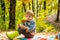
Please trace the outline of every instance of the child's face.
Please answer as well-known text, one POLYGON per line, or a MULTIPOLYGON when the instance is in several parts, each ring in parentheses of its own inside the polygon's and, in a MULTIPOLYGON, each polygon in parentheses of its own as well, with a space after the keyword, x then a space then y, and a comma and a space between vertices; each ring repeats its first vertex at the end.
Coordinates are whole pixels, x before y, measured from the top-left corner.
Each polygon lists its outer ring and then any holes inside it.
POLYGON ((29 21, 31 21, 33 18, 31 15, 27 14, 26 15, 26 19, 29 21))

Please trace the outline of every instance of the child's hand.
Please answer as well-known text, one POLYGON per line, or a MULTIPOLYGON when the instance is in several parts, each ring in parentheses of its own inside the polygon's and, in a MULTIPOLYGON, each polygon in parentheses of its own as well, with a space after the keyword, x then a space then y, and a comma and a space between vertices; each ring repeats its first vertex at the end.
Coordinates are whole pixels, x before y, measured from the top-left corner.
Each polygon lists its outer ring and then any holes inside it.
POLYGON ((26 32, 28 32, 28 27, 24 28, 26 29, 26 32))
POLYGON ((21 25, 23 30, 24 28, 25 30, 25 26, 23 25, 21 25))
POLYGON ((24 27, 27 29, 28 29, 28 27, 24 27))
POLYGON ((18 27, 20 27, 20 24, 18 24, 18 27))
POLYGON ((30 34, 34 36, 35 34, 35 32, 31 32, 30 34))
POLYGON ((24 25, 18 24, 18 28, 19 26, 22 30, 24 27, 24 25))

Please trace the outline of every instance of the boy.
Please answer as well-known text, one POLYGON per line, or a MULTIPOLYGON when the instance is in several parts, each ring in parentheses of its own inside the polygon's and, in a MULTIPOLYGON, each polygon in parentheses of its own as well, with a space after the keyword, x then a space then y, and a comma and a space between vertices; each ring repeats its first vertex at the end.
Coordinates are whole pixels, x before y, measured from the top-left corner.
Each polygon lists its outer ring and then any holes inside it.
POLYGON ((25 37, 26 38, 32 38, 34 36, 35 30, 35 22, 33 20, 34 15, 32 11, 31 10, 27 11, 25 17, 26 15, 26 20, 21 21, 23 22, 22 25, 17 25, 20 27, 18 29, 19 33, 23 34, 25 37))

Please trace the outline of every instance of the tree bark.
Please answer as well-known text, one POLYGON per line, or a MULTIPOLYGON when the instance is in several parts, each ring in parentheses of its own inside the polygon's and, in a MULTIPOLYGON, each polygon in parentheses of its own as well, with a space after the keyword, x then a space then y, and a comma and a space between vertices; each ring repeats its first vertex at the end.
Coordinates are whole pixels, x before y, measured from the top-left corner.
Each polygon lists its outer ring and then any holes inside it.
MULTIPOLYGON (((46 0, 44 0, 44 12, 46 9, 46 0)), ((44 16, 46 17, 46 11, 44 16)))
POLYGON ((44 1, 44 10, 46 10, 46 1, 44 1))
POLYGON ((26 12, 25 3, 23 1, 22 5, 23 3, 24 12, 26 12))
POLYGON ((58 9, 56 21, 59 22, 59 18, 60 10, 60 0, 58 2, 58 9))
POLYGON ((16 4, 16 0, 10 0, 10 6, 9 17, 9 21, 10 19, 9 24, 9 29, 15 29, 15 10, 16 4))
POLYGON ((35 9, 34 4, 34 0, 32 0, 32 9, 34 13, 34 7, 35 9))
POLYGON ((37 18, 38 16, 38 0, 36 0, 37 8, 37 18))
POLYGON ((31 5, 29 1, 29 11, 31 9, 30 6, 31 5))

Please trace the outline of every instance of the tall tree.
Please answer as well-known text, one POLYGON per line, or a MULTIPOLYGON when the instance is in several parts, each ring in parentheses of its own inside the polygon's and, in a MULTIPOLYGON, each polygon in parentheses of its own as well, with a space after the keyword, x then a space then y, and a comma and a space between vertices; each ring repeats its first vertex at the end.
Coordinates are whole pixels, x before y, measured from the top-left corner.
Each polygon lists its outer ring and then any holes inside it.
POLYGON ((4 0, 1 0, 1 4, 2 12, 4 23, 5 21, 5 4, 4 0))
POLYGON ((34 1, 34 0, 32 0, 32 7, 33 13, 35 8, 34 1))
POLYGON ((10 6, 9 17, 10 22, 9 23, 9 28, 11 29, 15 29, 15 10, 16 4, 16 0, 10 0, 10 6))
POLYGON ((25 3, 24 2, 22 3, 24 10, 24 12, 26 12, 25 3))
MULTIPOLYGON (((46 0, 44 0, 44 12, 46 9, 46 0)), ((46 12, 44 16, 46 17, 46 12)))
POLYGON ((32 8, 30 7, 31 5, 29 1, 29 10, 32 8))
POLYGON ((44 0, 44 10, 46 10, 46 0, 44 0))
POLYGON ((56 21, 59 22, 59 18, 60 12, 60 0, 58 0, 58 9, 56 21))
POLYGON ((38 18, 38 0, 36 0, 37 10, 37 14, 36 14, 38 18))

